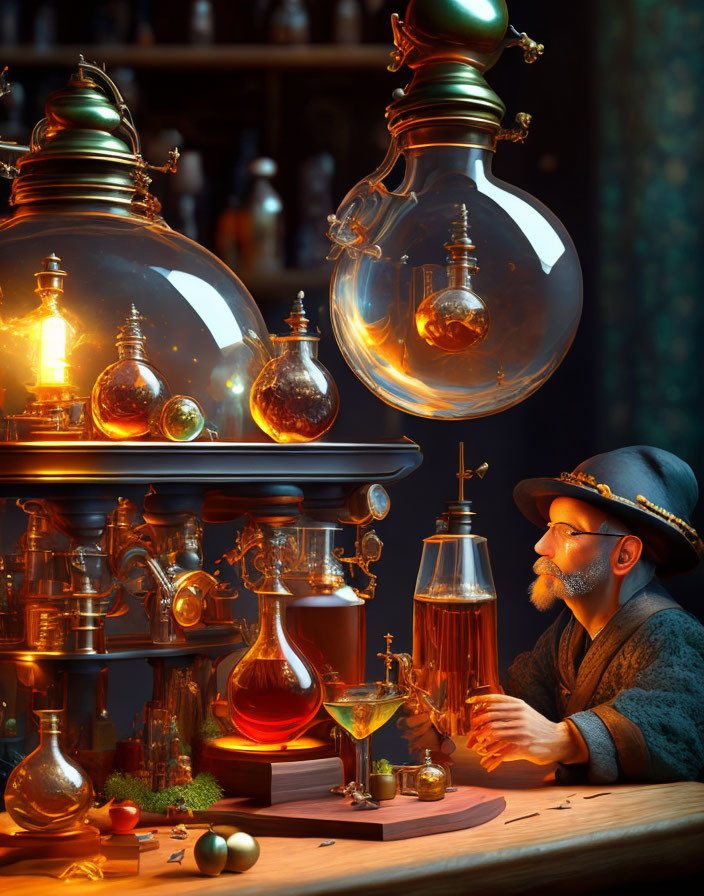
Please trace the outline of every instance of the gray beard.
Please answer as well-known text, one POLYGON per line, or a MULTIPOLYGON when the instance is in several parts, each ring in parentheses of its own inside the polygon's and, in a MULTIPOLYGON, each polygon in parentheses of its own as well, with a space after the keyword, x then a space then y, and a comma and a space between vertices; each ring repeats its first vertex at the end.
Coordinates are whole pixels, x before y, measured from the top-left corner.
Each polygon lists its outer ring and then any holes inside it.
POLYGON ((603 582, 611 568, 606 555, 602 554, 594 559, 585 569, 572 573, 563 573, 554 562, 546 558, 541 558, 534 564, 534 571, 540 574, 548 573, 555 578, 548 587, 544 582, 538 594, 538 578, 529 586, 529 594, 531 602, 541 611, 549 610, 558 600, 563 600, 567 597, 576 597, 587 598, 603 582))

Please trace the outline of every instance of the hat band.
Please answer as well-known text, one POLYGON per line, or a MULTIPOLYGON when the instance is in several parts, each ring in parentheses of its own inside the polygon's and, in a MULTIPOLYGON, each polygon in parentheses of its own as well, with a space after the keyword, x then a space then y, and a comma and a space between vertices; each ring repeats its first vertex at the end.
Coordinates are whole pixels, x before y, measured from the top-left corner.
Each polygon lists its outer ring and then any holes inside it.
POLYGON ((693 546, 699 555, 703 552, 704 545, 696 530, 684 520, 667 510, 655 504, 642 495, 636 495, 636 502, 614 494, 608 485, 602 483, 598 483, 595 477, 582 471, 578 471, 574 473, 562 472, 559 480, 572 484, 593 489, 605 498, 626 504, 637 509, 645 510, 659 517, 679 530, 693 546))

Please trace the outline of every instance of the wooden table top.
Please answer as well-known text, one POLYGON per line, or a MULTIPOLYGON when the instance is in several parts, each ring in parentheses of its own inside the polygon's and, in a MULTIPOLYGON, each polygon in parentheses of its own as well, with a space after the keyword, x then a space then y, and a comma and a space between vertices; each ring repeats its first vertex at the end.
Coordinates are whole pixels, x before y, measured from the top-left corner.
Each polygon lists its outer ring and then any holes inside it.
MULTIPOLYGON (((223 874, 216 878, 200 876, 193 857, 193 845, 202 831, 192 830, 187 841, 170 840, 167 828, 160 829, 160 849, 142 854, 140 877, 88 882, 60 883, 61 894, 108 894, 135 891, 158 895, 235 893, 239 896, 291 896, 331 894, 403 894, 409 896, 460 894, 507 894, 539 887, 543 893, 577 892, 704 871, 704 784, 690 782, 659 785, 563 787, 505 791, 507 810, 492 821, 472 829, 394 842, 340 840, 322 849, 318 838, 261 837, 261 858, 254 868, 242 875, 223 874), (186 852, 181 866, 166 863, 167 857, 182 847, 186 852), (569 799, 569 809, 555 809, 569 799)), ((2 896, 35 896, 43 885, 54 889, 58 883, 32 873, 26 862, 2 868, 2 896)))

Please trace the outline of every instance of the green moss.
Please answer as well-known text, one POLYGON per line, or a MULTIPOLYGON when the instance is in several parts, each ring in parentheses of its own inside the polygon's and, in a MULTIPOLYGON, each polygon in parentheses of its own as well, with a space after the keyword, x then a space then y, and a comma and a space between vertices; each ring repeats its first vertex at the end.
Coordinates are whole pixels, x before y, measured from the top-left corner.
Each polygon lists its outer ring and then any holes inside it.
POLYGON ((153 792, 142 782, 131 776, 115 772, 106 781, 104 791, 108 799, 131 799, 144 811, 165 814, 167 807, 182 798, 190 810, 205 810, 222 798, 223 791, 213 776, 207 773, 200 773, 190 784, 169 787, 159 792, 153 792))
POLYGON ((201 739, 204 741, 212 740, 220 736, 222 732, 216 721, 209 715, 202 723, 199 731, 201 739))
POLYGON ((392 765, 388 760, 384 759, 376 760, 371 763, 371 773, 374 774, 385 775, 392 774, 392 765))

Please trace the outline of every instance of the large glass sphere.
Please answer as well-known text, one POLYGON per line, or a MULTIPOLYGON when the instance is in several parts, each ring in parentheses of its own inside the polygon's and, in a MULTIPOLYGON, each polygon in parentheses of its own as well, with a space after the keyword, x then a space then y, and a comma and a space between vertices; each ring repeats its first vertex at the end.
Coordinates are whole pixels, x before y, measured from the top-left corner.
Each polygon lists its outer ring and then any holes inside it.
POLYGON ((33 274, 41 270, 43 257, 56 253, 66 273, 57 306, 71 327, 65 356, 65 380, 79 397, 88 398, 100 373, 117 360, 116 337, 134 305, 141 316, 147 360, 166 380, 171 394, 193 397, 203 409, 209 426, 224 440, 261 440, 265 438, 250 416, 249 389, 272 353, 264 321, 250 294, 236 276, 210 252, 162 224, 108 213, 66 211, 25 214, 0 224, 0 285, 3 295, 0 325, 0 392, 4 391, 4 415, 21 414, 33 396, 39 372, 31 335, 21 323, 40 303, 33 274))
POLYGON ((491 172, 492 151, 468 146, 433 145, 405 151, 406 174, 400 186, 364 181, 349 193, 332 223, 331 234, 340 252, 331 283, 331 316, 337 341, 347 362, 364 383, 383 400, 403 411, 430 418, 463 419, 493 414, 517 404, 541 386, 561 362, 575 335, 582 308, 582 282, 578 256, 568 233, 557 217, 531 195, 495 178, 491 172))

